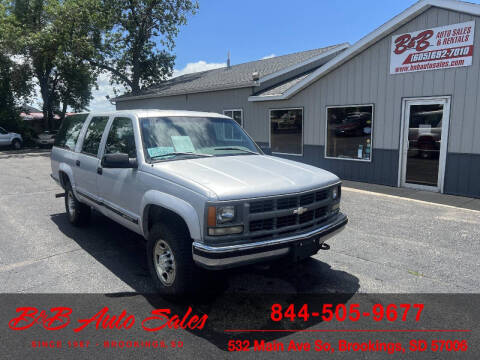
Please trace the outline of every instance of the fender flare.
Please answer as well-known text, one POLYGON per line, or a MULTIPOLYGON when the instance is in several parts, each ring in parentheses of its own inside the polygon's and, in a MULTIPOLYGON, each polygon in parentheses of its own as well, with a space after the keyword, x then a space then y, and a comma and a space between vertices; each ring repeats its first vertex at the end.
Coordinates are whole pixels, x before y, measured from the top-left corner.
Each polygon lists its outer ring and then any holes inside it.
POLYGON ((60 175, 61 172, 65 173, 68 177, 73 190, 75 191, 75 183, 72 169, 68 164, 64 163, 60 163, 59 168, 59 180, 62 187, 65 187, 65 185, 62 180, 62 178, 60 175))
POLYGON ((195 240, 201 240, 201 228, 197 212, 191 204, 177 197, 155 190, 149 190, 144 195, 142 199, 140 208, 141 212, 140 223, 141 228, 145 237, 148 237, 148 210, 147 212, 149 206, 153 205, 165 208, 175 213, 183 219, 187 226, 190 233, 191 238, 195 240))

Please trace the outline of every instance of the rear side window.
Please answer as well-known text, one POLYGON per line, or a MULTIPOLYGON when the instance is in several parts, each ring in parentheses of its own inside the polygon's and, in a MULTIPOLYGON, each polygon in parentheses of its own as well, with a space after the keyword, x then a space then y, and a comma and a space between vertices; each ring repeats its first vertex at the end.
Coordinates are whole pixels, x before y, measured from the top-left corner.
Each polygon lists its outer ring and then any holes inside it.
POLYGON ((88 114, 79 114, 66 117, 62 122, 61 126, 55 139, 54 145, 58 147, 63 147, 73 151, 74 149, 84 122, 88 116, 88 114))
POLYGON ((93 117, 90 122, 88 126, 87 131, 83 143, 82 149, 82 153, 89 154, 87 155, 97 156, 98 151, 101 140, 104 130, 109 118, 106 116, 104 117, 93 117))
POLYGON ((133 127, 132 120, 129 118, 119 117, 114 119, 107 139, 105 151, 106 154, 124 153, 128 154, 130 158, 136 158, 136 151, 133 127))

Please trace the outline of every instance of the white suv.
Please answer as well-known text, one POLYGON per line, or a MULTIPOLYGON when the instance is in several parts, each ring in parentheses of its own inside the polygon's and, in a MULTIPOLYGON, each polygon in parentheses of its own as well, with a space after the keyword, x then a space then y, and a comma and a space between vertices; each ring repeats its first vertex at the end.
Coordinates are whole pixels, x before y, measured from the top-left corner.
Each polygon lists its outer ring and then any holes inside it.
POLYGON ((22 148, 22 145, 23 141, 21 135, 16 133, 11 132, 7 132, 4 128, 0 127, 0 146, 11 146, 13 149, 18 150, 22 148))
POLYGON ((345 227, 348 218, 339 210, 341 193, 339 178, 331 173, 309 165, 266 155, 233 119, 220 114, 182 111, 138 110, 93 114, 79 114, 65 118, 56 138, 51 155, 52 176, 65 190, 65 203, 69 221, 75 225, 86 224, 92 207, 147 239, 147 257, 149 269, 160 291, 165 294, 178 294, 194 290, 199 284, 200 268, 216 270, 284 257, 300 260, 317 253, 327 239, 345 227))

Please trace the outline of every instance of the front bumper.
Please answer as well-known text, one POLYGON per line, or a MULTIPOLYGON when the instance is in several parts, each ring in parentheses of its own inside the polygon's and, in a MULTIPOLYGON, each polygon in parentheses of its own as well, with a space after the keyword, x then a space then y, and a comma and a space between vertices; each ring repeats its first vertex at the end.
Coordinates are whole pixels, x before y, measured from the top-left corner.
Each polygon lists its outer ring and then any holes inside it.
POLYGON ((39 145, 53 145, 54 143, 54 139, 34 139, 35 143, 37 143, 39 145))
POLYGON ((192 246, 193 260, 200 266, 205 268, 214 270, 234 267, 269 260, 288 255, 295 244, 303 242, 315 242, 319 245, 338 233, 344 228, 348 221, 347 216, 342 213, 338 213, 329 223, 309 232, 277 239, 268 240, 238 245, 213 247, 195 241, 192 246))

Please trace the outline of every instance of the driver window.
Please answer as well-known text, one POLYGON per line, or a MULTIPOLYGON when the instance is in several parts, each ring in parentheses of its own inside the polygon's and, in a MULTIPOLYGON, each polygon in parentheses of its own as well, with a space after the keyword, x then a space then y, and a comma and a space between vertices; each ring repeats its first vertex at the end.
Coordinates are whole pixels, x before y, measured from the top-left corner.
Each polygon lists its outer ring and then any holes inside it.
POLYGON ((120 117, 116 117, 113 121, 107 140, 105 150, 105 154, 125 153, 129 155, 130 158, 137 158, 132 120, 130 118, 120 117))

